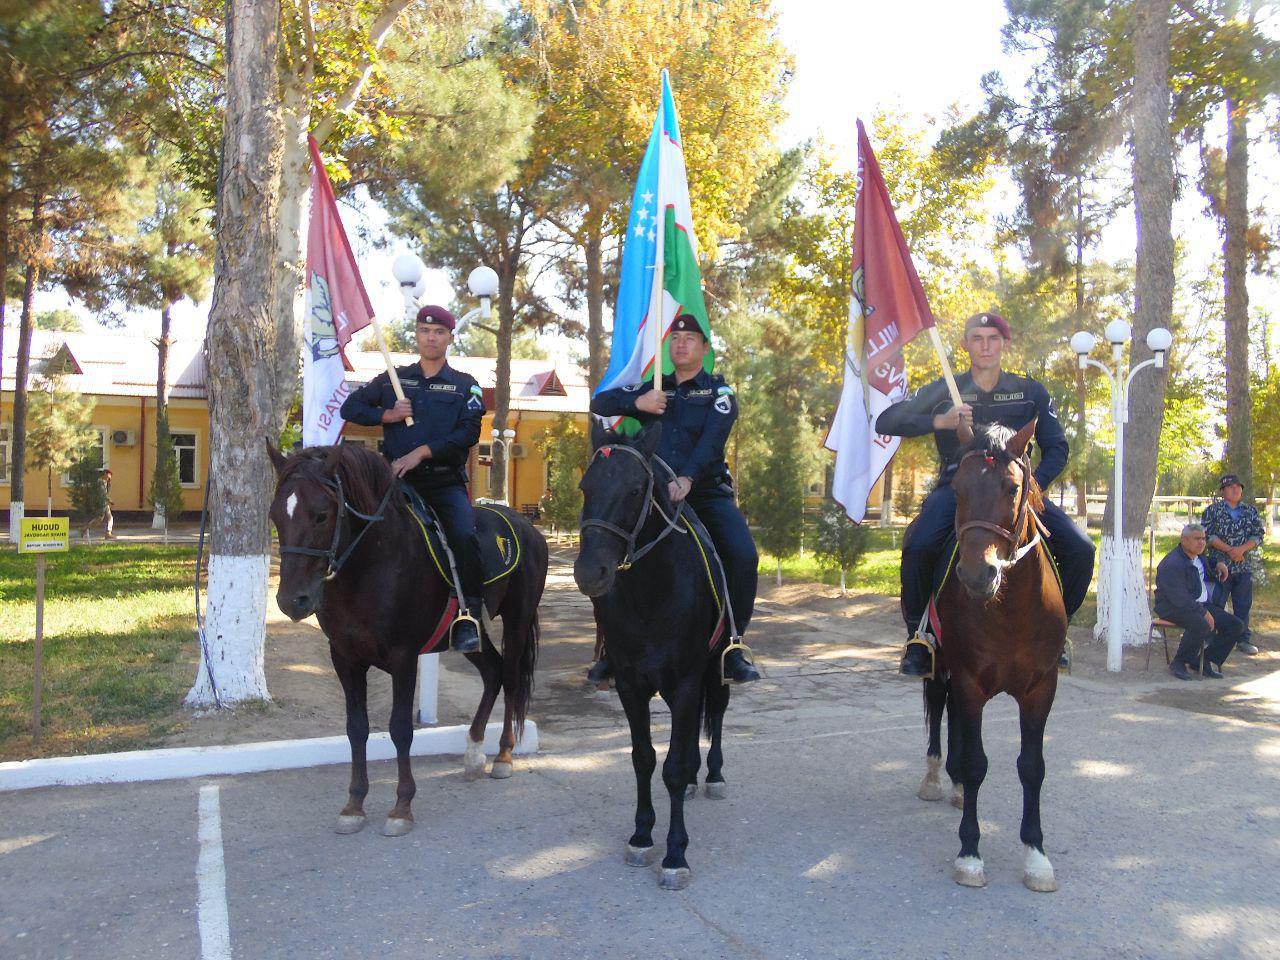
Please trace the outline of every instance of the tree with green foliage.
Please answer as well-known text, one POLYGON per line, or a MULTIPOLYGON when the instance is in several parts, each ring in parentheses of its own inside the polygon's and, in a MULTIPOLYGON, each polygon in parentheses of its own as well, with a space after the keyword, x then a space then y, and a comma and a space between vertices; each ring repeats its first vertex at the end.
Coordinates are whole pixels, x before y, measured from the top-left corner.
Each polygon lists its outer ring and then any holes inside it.
POLYGON ((839 570, 841 596, 846 594, 846 575, 855 570, 866 552, 870 538, 870 527, 850 520, 843 506, 833 500, 824 501, 818 520, 814 549, 815 557, 823 568, 839 570))
POLYGON ((108 507, 108 492, 103 479, 101 458, 98 447, 82 448, 79 457, 69 468, 69 495, 72 519, 83 528, 83 535, 87 540, 90 527, 103 517, 108 507))
POLYGON ((565 530, 576 526, 582 508, 582 497, 578 485, 590 456, 590 443, 587 435, 569 415, 561 415, 554 426, 542 431, 535 440, 548 469, 548 489, 541 502, 544 520, 554 529, 565 530))
POLYGON ((91 423, 94 403, 91 399, 65 387, 61 371, 46 369, 33 385, 33 401, 29 409, 26 455, 27 469, 46 472, 48 504, 51 512, 53 476, 65 472, 80 455, 83 449, 92 439, 91 423))
POLYGON ((170 522, 178 519, 185 508, 178 464, 173 438, 169 430, 166 416, 162 434, 156 438, 156 460, 149 492, 149 500, 155 512, 155 517, 166 530, 170 522))

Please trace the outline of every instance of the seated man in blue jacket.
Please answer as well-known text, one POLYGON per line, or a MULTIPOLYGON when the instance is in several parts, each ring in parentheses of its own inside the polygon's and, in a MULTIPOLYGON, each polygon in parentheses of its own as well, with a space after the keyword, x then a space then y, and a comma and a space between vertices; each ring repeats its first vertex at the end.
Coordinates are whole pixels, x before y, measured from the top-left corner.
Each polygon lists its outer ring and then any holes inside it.
POLYGON ((447 365, 446 354, 457 321, 443 306, 423 306, 417 314, 415 333, 420 358, 417 363, 395 368, 406 398, 398 401, 387 373, 380 374, 348 397, 340 411, 345 420, 367 426, 382 425, 385 451, 395 476, 403 478, 437 513, 455 558, 463 595, 451 636, 451 650, 474 653, 480 646, 477 619, 481 612, 483 581, 475 514, 466 486, 468 478, 465 467, 471 446, 477 443, 485 410, 482 391, 474 378, 447 365), (404 422, 412 416, 412 427, 404 422))
POLYGON ((1204 647, 1202 673, 1204 677, 1222 678, 1221 667, 1227 656, 1244 633, 1244 622, 1210 601, 1213 581, 1225 581, 1228 572, 1226 564, 1220 561, 1211 573, 1203 557, 1208 542, 1202 524, 1192 523, 1183 527, 1180 543, 1163 558, 1157 567, 1154 607, 1158 616, 1177 624, 1184 629, 1180 645, 1170 664, 1170 673, 1182 680, 1192 680, 1189 668, 1197 668, 1204 647))
MULTIPOLYGON (((759 562, 755 544, 742 513, 738 510, 724 449, 737 415, 736 396, 720 375, 706 373, 703 362, 710 347, 696 318, 684 313, 673 320, 668 344, 675 372, 664 392, 654 390, 652 380, 599 392, 591 401, 591 413, 605 417, 630 416, 647 424, 659 419, 663 426, 657 454, 676 473, 676 479, 667 485, 672 503, 687 499, 709 534, 725 568, 730 603, 739 633, 744 635, 754 607, 759 562)), ((725 679, 738 683, 756 680, 761 675, 736 647, 725 656, 725 679)), ((604 655, 588 675, 591 682, 604 682, 612 672, 604 655)))

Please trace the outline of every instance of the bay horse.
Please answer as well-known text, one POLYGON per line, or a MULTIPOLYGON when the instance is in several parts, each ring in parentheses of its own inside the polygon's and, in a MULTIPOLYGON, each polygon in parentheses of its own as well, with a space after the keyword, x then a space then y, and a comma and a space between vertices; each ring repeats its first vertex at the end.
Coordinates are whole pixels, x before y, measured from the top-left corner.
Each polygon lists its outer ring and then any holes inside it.
MULTIPOLYGON (((337 819, 336 832, 349 835, 365 827, 364 801, 369 789, 365 751, 369 730, 366 693, 367 671, 374 666, 391 675, 393 701, 388 731, 397 751, 398 781, 396 801, 382 829, 385 836, 403 836, 413 828, 411 803, 416 791, 409 756, 413 735, 412 709, 419 654, 429 642, 438 641, 454 607, 449 587, 432 557, 421 526, 405 504, 386 459, 356 443, 307 448, 286 457, 268 442, 268 451, 278 478, 269 516, 278 531, 281 560, 277 606, 295 622, 314 612, 329 643, 333 666, 344 691, 352 760, 348 800, 337 819)), ((480 537, 494 537, 480 522, 502 523, 516 538, 521 560, 510 574, 486 587, 485 607, 503 620, 501 653, 486 634, 479 652, 465 654, 482 676, 483 692, 469 730, 463 771, 470 780, 484 772, 485 758, 481 745, 488 720, 500 689, 504 692, 504 725, 490 776, 500 779, 512 776, 512 752, 528 711, 539 638, 538 607, 545 584, 549 556, 545 539, 525 517, 503 506, 477 512, 480 537)))
POLYGON ((691 882, 683 804, 696 793, 700 763, 699 728, 703 723, 711 743, 707 758, 706 796, 719 800, 726 795, 721 744, 722 722, 731 694, 720 678, 722 602, 712 571, 718 568, 697 534, 701 527, 667 497, 667 480, 675 478, 655 454, 662 426, 654 423, 630 442, 605 431, 593 419, 591 459, 580 483, 584 500, 580 524, 580 550, 574 566, 575 581, 583 594, 592 598, 630 730, 637 794, 635 829, 626 846, 625 863, 639 868, 651 864, 655 852, 652 834, 656 819, 650 785, 656 762, 650 727, 650 700, 658 693, 670 708, 672 732, 661 775, 670 797, 669 829, 659 885, 666 890, 681 890, 691 882))
POLYGON ((1031 472, 1028 449, 1036 427, 1035 420, 1016 432, 998 425, 979 425, 952 480, 956 498, 956 551, 935 603, 941 632, 934 677, 923 684, 928 729, 927 772, 917 795, 929 801, 943 798, 938 775, 941 755, 940 730, 944 708, 948 719, 947 771, 953 784, 952 803, 964 809, 959 830, 961 848, 953 868, 953 880, 963 886, 982 887, 987 883, 979 850, 978 793, 989 765, 982 744, 982 716, 986 703, 1002 691, 1017 700, 1022 742, 1017 767, 1023 790, 1023 810, 1020 834, 1025 854, 1023 883, 1034 892, 1052 892, 1058 888, 1052 864, 1044 853, 1040 811, 1040 793, 1045 774, 1043 735, 1056 692, 1059 657, 1063 650, 1068 623, 1058 577, 1037 515, 1043 508, 1042 494, 1031 472))

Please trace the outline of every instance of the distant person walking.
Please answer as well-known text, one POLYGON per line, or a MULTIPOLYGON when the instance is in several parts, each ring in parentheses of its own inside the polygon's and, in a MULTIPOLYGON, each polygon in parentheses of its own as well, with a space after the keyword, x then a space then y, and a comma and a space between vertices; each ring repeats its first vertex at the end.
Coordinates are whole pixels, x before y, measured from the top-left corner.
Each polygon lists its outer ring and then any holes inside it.
POLYGON ((103 468, 100 472, 100 480, 103 490, 104 505, 102 514, 99 519, 103 522, 105 539, 114 539, 113 527, 114 521, 110 496, 112 477, 111 469, 103 468))
POLYGON ((1258 510, 1250 503, 1242 500, 1244 487, 1236 474, 1225 474, 1220 481, 1220 497, 1205 508, 1201 520, 1207 536, 1208 552, 1206 558, 1211 567, 1220 562, 1226 563, 1228 578, 1216 587, 1213 600, 1216 605, 1224 607, 1230 598, 1232 612, 1244 624, 1244 631, 1236 647, 1243 653, 1251 655, 1259 653, 1258 647, 1252 643, 1249 620, 1253 596, 1254 573, 1261 573, 1260 546, 1264 538, 1264 526, 1258 510))

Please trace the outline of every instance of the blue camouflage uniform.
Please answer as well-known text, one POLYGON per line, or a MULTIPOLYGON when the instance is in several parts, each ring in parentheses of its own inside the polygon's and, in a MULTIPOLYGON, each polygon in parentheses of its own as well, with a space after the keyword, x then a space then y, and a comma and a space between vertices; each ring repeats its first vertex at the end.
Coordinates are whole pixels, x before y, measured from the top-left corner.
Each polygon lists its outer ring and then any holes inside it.
MULTIPOLYGON (((955 430, 933 430, 933 417, 951 410, 952 404, 945 380, 940 378, 883 411, 877 419, 876 430, 883 435, 911 437, 933 433, 940 460, 940 476, 904 540, 901 569, 901 604, 908 631, 914 631, 925 612, 939 566, 954 539, 956 498, 950 481, 959 464, 962 447, 955 430)), ((1035 443, 1040 447, 1040 460, 1033 475, 1043 491, 1067 465, 1069 449, 1066 437, 1046 388, 1034 379, 1003 370, 993 390, 981 391, 975 385, 970 371, 956 377, 962 401, 972 407, 974 424, 999 424, 1016 431, 1036 419, 1035 443)), ((1050 534, 1047 544, 1060 572, 1066 611, 1069 617, 1080 607, 1092 578, 1095 550, 1092 542, 1063 511, 1046 497, 1041 519, 1050 534)))
POLYGON ((744 633, 753 611, 757 587, 758 553, 744 517, 736 505, 732 478, 726 463, 725 446, 738 414, 735 395, 720 376, 700 370, 696 376, 666 390, 667 406, 661 418, 637 409, 634 401, 654 388, 652 380, 599 392, 591 402, 591 412, 604 417, 630 416, 646 425, 660 419, 663 428, 657 453, 678 476, 687 476, 693 483, 687 500, 708 531, 723 562, 734 616, 739 633, 744 633))
POLYGON ((418 363, 395 368, 405 395, 412 402, 413 427, 401 422, 382 424, 382 412, 395 406, 396 397, 387 373, 382 373, 348 396, 340 411, 345 420, 366 426, 383 425, 383 454, 391 461, 426 443, 433 454, 403 476, 405 480, 437 513, 455 556, 465 599, 476 599, 482 596, 483 580, 474 510, 467 489, 466 464, 470 449, 478 442, 485 410, 482 390, 474 378, 445 364, 435 376, 426 377, 418 363))

